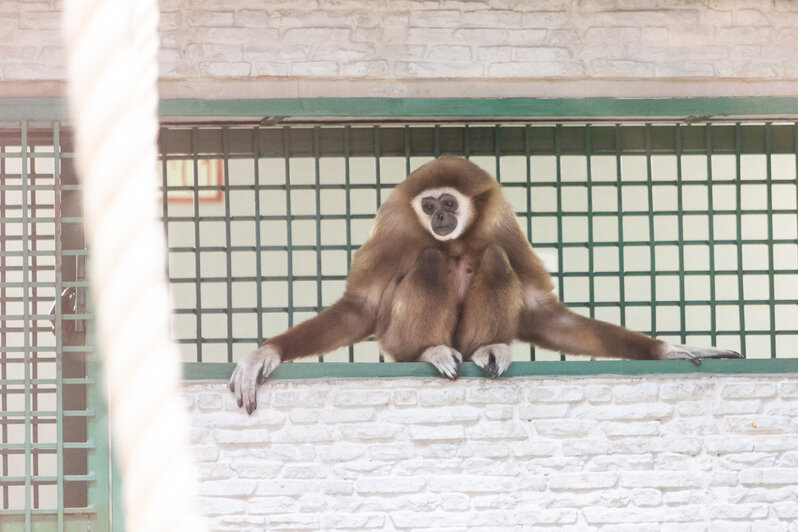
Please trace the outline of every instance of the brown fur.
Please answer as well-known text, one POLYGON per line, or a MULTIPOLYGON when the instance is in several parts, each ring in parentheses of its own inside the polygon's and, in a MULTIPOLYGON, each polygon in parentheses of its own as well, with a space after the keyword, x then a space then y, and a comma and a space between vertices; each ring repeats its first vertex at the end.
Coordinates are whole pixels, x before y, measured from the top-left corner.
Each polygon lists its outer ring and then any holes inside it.
POLYGON ((379 209, 371 235, 354 257, 343 298, 314 318, 266 342, 278 348, 282 360, 324 353, 375 334, 384 351, 399 361, 416 361, 425 348, 443 344, 455 348, 467 358, 480 346, 520 339, 559 351, 596 356, 615 356, 639 359, 662 358, 669 345, 623 328, 574 314, 552 294, 552 280, 524 236, 508 203, 503 198, 499 183, 474 164, 462 158, 442 157, 412 172, 379 209), (472 224, 454 241, 437 241, 419 221, 410 201, 426 189, 452 187, 471 199, 475 212, 472 224))

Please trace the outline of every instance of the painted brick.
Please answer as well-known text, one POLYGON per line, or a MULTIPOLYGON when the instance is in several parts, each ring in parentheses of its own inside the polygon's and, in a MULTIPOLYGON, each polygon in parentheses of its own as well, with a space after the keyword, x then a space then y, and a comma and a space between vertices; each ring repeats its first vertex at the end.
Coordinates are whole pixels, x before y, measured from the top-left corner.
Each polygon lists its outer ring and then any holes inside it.
POLYGON ((328 427, 316 425, 309 425, 304 427, 302 426, 291 427, 270 433, 271 441, 279 443, 318 443, 331 442, 336 440, 336 430, 328 427))
POLYGON ((775 397, 777 393, 777 385, 774 383, 761 383, 757 384, 743 383, 735 383, 723 386, 721 393, 721 397, 725 399, 742 399, 765 398, 775 397))
POLYGON ((563 474, 552 474, 549 479, 549 487, 553 490, 571 490, 576 489, 580 490, 589 489, 603 489, 610 488, 616 485, 619 477, 618 473, 567 473, 563 474))
POLYGON ((596 422, 592 421, 569 419, 562 419, 558 420, 547 420, 537 421, 532 424, 540 435, 545 436, 580 437, 586 435, 597 426, 596 422))
POLYGON ((249 479, 255 479, 272 478, 276 477, 284 465, 282 461, 268 460, 260 460, 254 461, 238 460, 230 466, 240 478, 249 479))
POLYGON ((511 421, 507 422, 492 422, 486 421, 476 426, 467 428, 465 433, 470 440, 500 440, 504 441, 511 440, 524 440, 528 438, 527 433, 524 428, 520 423, 511 421))
POLYGON ((562 386, 536 386, 527 390, 527 401, 534 403, 571 403, 581 401, 584 397, 584 391, 583 387, 573 386, 566 387, 562 386))
POLYGON ((481 386, 477 388, 469 388, 467 396, 467 402, 471 404, 483 405, 492 404, 505 404, 509 405, 519 403, 523 397, 523 391, 520 387, 508 382, 506 386, 499 387, 495 386, 481 386))
POLYGON ((798 468, 771 468, 769 469, 755 469, 742 471, 740 474, 740 480, 743 485, 753 485, 757 484, 764 485, 790 485, 794 484, 798 474, 798 468))
POLYGON ((356 424, 345 424, 339 425, 339 429, 345 440, 363 441, 384 440, 393 440, 405 431, 404 426, 396 424, 372 423, 360 423, 356 424))
POLYGON ((418 392, 414 390, 400 390, 392 393, 392 403, 398 406, 415 406, 418 402, 418 392))
POLYGON ((660 422, 650 421, 648 422, 628 422, 624 423, 612 422, 607 422, 602 424, 602 428, 605 434, 609 437, 647 436, 655 436, 660 434, 660 422))
POLYGON ((621 487, 636 488, 668 488, 672 489, 677 488, 681 489, 701 487, 702 483, 700 476, 692 472, 666 471, 653 471, 651 472, 625 472, 621 474, 620 483, 621 487))
POLYGON ((453 10, 414 10, 410 12, 409 23, 409 27, 436 28, 455 28, 461 26, 461 15, 459 11, 453 10))
POLYGON ((461 405, 457 406, 442 407, 425 409, 418 411, 399 410, 385 413, 381 418, 385 422, 393 423, 410 424, 414 423, 423 424, 433 424, 437 425, 454 423, 458 424, 477 421, 483 412, 478 408, 461 405))
POLYGON ((460 426, 412 426, 408 429, 410 439, 414 441, 460 441, 466 439, 465 430, 460 426))
MULTIPOLYGON (((798 382, 783 382, 779 384, 779 388, 780 396, 784 398, 798 398, 798 382)), ((798 42, 798 28, 795 31, 795 38, 798 42)))
POLYGON ((355 481, 355 489, 358 493, 365 494, 387 494, 414 493, 418 492, 424 487, 426 480, 422 477, 407 477, 403 478, 391 477, 385 478, 376 478, 362 479, 355 481))
POLYGON ((534 404, 536 405, 522 406, 519 409, 519 416, 522 420, 531 421, 538 419, 558 418, 562 418, 566 417, 570 407, 568 404, 534 404))
POLYGON ((430 389, 426 390, 422 389, 419 393, 420 404, 425 407, 429 407, 455 405, 459 405, 465 403, 466 390, 461 388, 448 387, 443 389, 430 389))

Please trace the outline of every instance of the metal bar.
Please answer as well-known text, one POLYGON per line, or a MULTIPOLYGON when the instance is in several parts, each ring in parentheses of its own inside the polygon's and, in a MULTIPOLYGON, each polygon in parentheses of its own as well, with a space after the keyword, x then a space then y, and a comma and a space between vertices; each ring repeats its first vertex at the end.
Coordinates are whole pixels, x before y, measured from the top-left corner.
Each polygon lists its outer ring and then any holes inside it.
POLYGON ((197 139, 198 129, 195 127, 191 129, 191 137, 193 180, 193 211, 194 233, 195 257, 195 269, 197 280, 195 284, 196 322, 196 359, 198 363, 203 361, 202 309, 201 282, 199 281, 201 274, 201 259, 200 248, 201 244, 200 233, 199 194, 199 186, 197 148, 197 139))
MULTIPOLYGON (((374 147, 375 169, 376 201, 376 208, 378 210, 382 203, 381 192, 382 185, 381 184, 381 157, 380 134, 380 125, 373 125, 374 137, 374 147)), ((378 359, 380 363, 385 361, 384 354, 380 351, 378 351, 378 359)))
MULTIPOLYGON (((346 248, 347 264, 351 265, 352 261, 351 210, 350 167, 351 126, 344 126, 344 164, 345 162, 344 184, 346 193, 345 200, 346 230, 346 248)), ((349 362, 354 362, 354 345, 349 345, 348 352, 349 362)))
MULTIPOLYGON (((527 237, 531 244, 533 240, 532 227, 532 218, 531 214, 532 208, 531 165, 530 124, 524 126, 524 145, 525 167, 526 197, 526 221, 527 237)), ((529 353, 530 361, 534 361, 536 357, 535 345, 530 344, 529 349, 529 353)))
POLYGON ((775 302, 775 285, 774 264, 775 260, 773 242, 774 238, 773 231, 773 197, 772 174, 772 145, 771 128, 772 124, 768 122, 765 127, 766 180, 768 183, 766 186, 767 213, 768 268, 769 318, 771 334, 770 337, 770 358, 777 358, 777 352, 776 315, 775 302))
MULTIPOLYGON (((562 182, 561 163, 562 125, 559 123, 555 129, 554 144, 555 148, 556 166, 555 182, 556 192, 556 209, 557 213, 562 213, 562 182)), ((563 220, 561 216, 557 216, 557 243, 558 271, 559 275, 557 276, 559 297, 563 302, 566 297, 565 291, 564 276, 562 275, 565 271, 564 262, 564 249, 562 245, 563 239, 563 220)), ((561 362, 565 360, 565 354, 561 353, 560 358, 561 362)))
MULTIPOLYGON (((685 361, 641 361, 623 360, 514 362, 502 377, 546 375, 559 376, 582 375, 631 375, 716 374, 735 375, 739 374, 798 373, 798 358, 778 358, 774 359, 704 360, 700 367, 685 361)), ((321 364, 281 364, 269 377, 273 380, 332 377, 353 378, 434 377, 439 375, 436 369, 427 363, 328 363, 321 364)), ((190 363, 183 365, 185 380, 229 379, 235 364, 190 363)), ((461 364, 460 375, 466 377, 484 377, 484 372, 471 362, 461 364)))
POLYGON ((743 356, 746 356, 745 311, 745 291, 744 286, 743 263, 742 220, 742 189, 741 184, 742 180, 741 169, 741 132, 739 121, 735 126, 735 178, 736 200, 736 217, 737 251, 738 306, 738 310, 740 333, 740 351, 743 356))
POLYGON ((56 362, 56 433, 57 447, 56 451, 57 473, 57 532, 63 532, 64 528, 64 462, 63 401, 63 351, 62 310, 61 299, 63 275, 62 268, 62 245, 61 236, 62 226, 60 220, 62 214, 61 209, 60 136, 60 123, 56 121, 53 125, 54 145, 54 172, 53 177, 54 181, 55 253, 55 306, 56 362))
POLYGON ((410 154, 411 154, 410 145, 411 147, 410 138, 410 129, 409 125, 404 125, 404 133, 405 165, 405 175, 409 175, 411 171, 410 154))
POLYGON ((261 234, 261 225, 259 220, 260 210, 260 194, 261 190, 260 177, 260 128, 254 128, 252 138, 253 165, 254 177, 254 205, 256 217, 255 220, 255 255, 256 275, 255 279, 256 285, 256 303, 257 307, 256 311, 258 346, 263 342, 263 318, 261 310, 263 306, 262 273, 262 266, 261 247, 262 243, 261 234))
POLYGON ((654 208, 653 179, 652 172, 651 129, 652 125, 649 122, 645 127, 646 165, 646 180, 648 213, 649 235, 649 242, 650 250, 649 254, 650 266, 650 333, 652 336, 657 335, 657 320, 656 311, 657 307, 656 296, 656 278, 657 274, 656 261, 656 240, 655 231, 654 208))
MULTIPOLYGON (((782 117, 798 115, 798 97, 749 97, 641 99, 613 98, 553 98, 549 99, 527 98, 370 98, 304 98, 203 100, 199 99, 164 99, 160 101, 159 116, 183 117, 210 116, 249 116, 253 117, 278 116, 376 117, 503 117, 514 119, 525 117, 559 118, 628 117, 663 117, 685 119, 692 117, 759 116, 777 115, 782 117)), ((0 116, 12 116, 14 108, 10 105, 8 110, 4 109, 0 116)), ((10 104, 18 103, 11 98, 10 104)))
POLYGON ((27 284, 30 280, 28 248, 29 221, 28 202, 28 192, 25 187, 28 183, 28 123, 24 120, 21 124, 21 182, 23 187, 21 200, 22 206, 22 242, 23 258, 22 262, 23 280, 23 300, 24 330, 23 344, 25 351, 24 377, 26 382, 24 395, 25 415, 25 495, 25 527, 30 529, 32 516, 32 456, 31 452, 32 424, 32 415, 31 369, 32 353, 30 349, 30 313, 29 290, 27 284))
MULTIPOLYGON (((232 292, 232 254, 230 250, 232 244, 231 239, 231 216, 229 183, 229 128, 225 127, 222 131, 223 157, 223 188, 225 216, 225 252, 226 262, 225 266, 226 270, 226 295, 227 307, 233 309, 232 292)), ((232 316, 228 313, 227 318, 227 358, 228 362, 233 362, 233 327, 232 316)))
MULTIPOLYGON (((782 116, 798 116, 798 97, 727 97, 671 98, 667 99, 594 97, 588 98, 370 98, 285 98, 263 99, 160 99, 159 114, 163 117, 253 117, 276 116, 389 117, 504 117, 512 119, 523 117, 551 118, 556 117, 674 117, 678 118, 699 117, 746 116, 758 117, 771 115, 782 116)), ((67 106, 64 98, 1 98, 0 103, 0 116, 5 120, 67 120, 67 106)))
POLYGON ((627 302, 625 296, 625 273, 624 246, 623 215, 623 187, 621 138, 621 128, 620 124, 615 124, 616 171, 618 218, 618 242, 619 264, 619 299, 620 321, 622 326, 626 326, 626 308, 627 302))
MULTIPOLYGON (((6 351, 0 349, 0 409, 8 410, 8 388, 6 384, 8 377, 9 358, 6 351)), ((7 255, 3 253, 0 257, 0 314, 4 316, 8 313, 8 302, 6 284, 6 278, 8 270, 7 261, 7 255)), ((6 158, 0 158, 0 200, 0 217, 4 218, 8 207, 6 195, 6 158)), ((9 439, 8 425, 5 419, 0 418, 0 441, 5 442, 9 439)), ((0 317, 0 321, 4 326, 0 328, 0 346, 8 345, 8 331, 5 325, 5 318, 0 317)), ((9 488, 3 484, 0 488, 2 492, 2 507, 9 508, 9 488)), ((6 223, 2 222, 0 226, 0 241, 5 242, 7 238, 6 223)), ((3 471, 9 471, 9 456, 3 453, 0 457, 2 461, 3 471)), ((6 146, 0 143, 0 155, 5 155, 6 146)))
MULTIPOLYGON (((316 285, 316 313, 321 312, 323 307, 321 273, 322 275, 321 246, 321 217, 320 174, 320 155, 319 136, 320 130, 319 126, 314 126, 313 131, 314 167, 315 193, 315 243, 316 273, 315 277, 316 285)), ((324 362, 324 355, 318 355, 318 362, 324 362)), ((348 167, 346 173, 348 176, 348 167)))
MULTIPOLYGON (((112 508, 111 501, 118 496, 111 481, 112 472, 111 441, 110 427, 105 402, 102 391, 102 373, 99 361, 96 357, 92 357, 87 362, 86 368, 87 376, 96 380, 100 384, 86 388, 86 411, 81 413, 86 415, 86 431, 94 445, 94 450, 87 453, 87 471, 94 473, 94 479, 87 481, 87 498, 90 508, 95 512, 94 529, 99 530, 111 530, 113 520, 122 520, 122 509, 121 505, 112 508)), ((87 338, 94 338, 94 322, 89 322, 87 333, 87 338)))
POLYGON ((495 162, 495 177, 497 181, 501 183, 501 170, 500 159, 501 155, 500 126, 498 123, 494 128, 494 134, 493 143, 495 162))
POLYGON ((290 138, 290 128, 284 127, 282 132, 285 179, 286 219, 286 236, 288 285, 287 287, 288 317, 287 316, 289 328, 293 326, 294 320, 294 290, 293 249, 292 223, 291 219, 292 213, 291 190, 292 187, 290 177, 291 173, 290 166, 291 149, 290 138))
POLYGON ((681 331, 680 340, 682 344, 686 343, 686 309, 685 300, 686 296, 685 277, 684 222, 683 196, 684 192, 683 181, 682 152, 682 137, 680 128, 678 124, 674 131, 675 138, 676 160, 676 170, 677 200, 678 238, 677 242, 678 250, 678 259, 679 293, 680 327, 681 331))
POLYGON ((464 143, 463 154, 466 159, 470 159, 471 155, 471 144, 472 136, 471 138, 472 130, 468 124, 464 125, 464 143))
MULTIPOLYGON (((594 243, 594 224, 592 212, 593 210, 592 147, 591 142, 591 127, 588 123, 585 128, 585 151, 586 171, 587 205, 587 221, 588 237, 587 241, 588 253, 588 286, 589 308, 589 316, 595 319, 595 275, 594 252, 595 248, 594 243)), ((652 290, 652 298, 655 294, 652 290)))
POLYGON ((714 216, 713 185, 712 144, 712 125, 707 125, 705 129, 706 133, 706 144, 707 182, 706 186, 707 192, 707 208, 709 255, 709 287, 710 297, 709 304, 710 310, 711 340, 713 346, 717 343, 717 323, 716 300, 715 258, 714 254, 715 246, 714 216))

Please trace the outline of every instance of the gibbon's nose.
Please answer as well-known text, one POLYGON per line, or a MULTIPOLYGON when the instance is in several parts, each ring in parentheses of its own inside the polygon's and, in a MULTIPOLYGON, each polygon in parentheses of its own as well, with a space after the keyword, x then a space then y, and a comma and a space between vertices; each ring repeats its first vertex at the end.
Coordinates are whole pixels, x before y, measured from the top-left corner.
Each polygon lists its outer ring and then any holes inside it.
POLYGON ((436 213, 436 217, 439 222, 443 222, 444 220, 445 215, 444 213, 439 211, 440 212, 436 213))

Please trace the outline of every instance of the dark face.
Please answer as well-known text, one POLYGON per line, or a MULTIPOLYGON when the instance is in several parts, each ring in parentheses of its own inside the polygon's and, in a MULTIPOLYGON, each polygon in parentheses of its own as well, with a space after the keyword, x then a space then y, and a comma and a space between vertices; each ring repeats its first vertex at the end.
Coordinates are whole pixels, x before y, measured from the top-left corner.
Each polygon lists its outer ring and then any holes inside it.
POLYGON ((449 194, 442 194, 438 198, 430 197, 424 197, 421 204, 423 212, 430 217, 430 225, 435 234, 442 236, 448 235, 457 228, 458 220, 456 213, 459 206, 456 198, 449 194))

